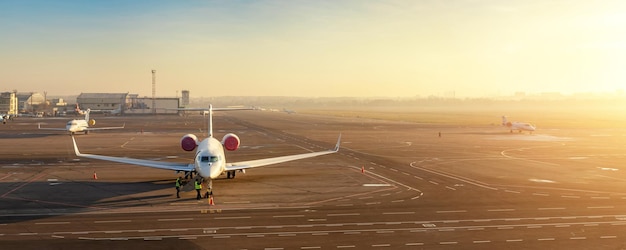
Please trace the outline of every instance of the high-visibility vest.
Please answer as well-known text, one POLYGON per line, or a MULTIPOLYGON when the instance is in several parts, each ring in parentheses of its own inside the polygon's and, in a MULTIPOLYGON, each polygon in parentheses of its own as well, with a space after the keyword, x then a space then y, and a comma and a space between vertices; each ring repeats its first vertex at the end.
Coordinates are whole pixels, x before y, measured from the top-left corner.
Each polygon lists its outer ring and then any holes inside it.
POLYGON ((198 189, 196 190, 201 189, 202 189, 201 183, 197 181, 195 183, 195 189, 198 189))
POLYGON ((176 187, 180 187, 181 186, 180 179, 179 177, 176 181, 175 185, 176 187))

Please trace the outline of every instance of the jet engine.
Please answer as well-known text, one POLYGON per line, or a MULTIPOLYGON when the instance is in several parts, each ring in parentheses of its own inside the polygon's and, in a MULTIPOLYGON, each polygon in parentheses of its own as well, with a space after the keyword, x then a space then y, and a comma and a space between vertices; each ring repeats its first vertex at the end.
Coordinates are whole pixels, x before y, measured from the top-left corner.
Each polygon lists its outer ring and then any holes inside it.
POLYGON ((96 123, 96 121, 94 119, 90 119, 88 122, 90 126, 94 126, 96 123))
POLYGON ((240 145, 240 140, 238 136, 232 133, 229 133, 224 136, 221 142, 225 148, 229 151, 233 151, 238 149, 240 145))
POLYGON ((197 138, 194 134, 185 134, 181 139, 181 146, 183 150, 187 151, 191 151, 195 149, 198 143, 197 138))

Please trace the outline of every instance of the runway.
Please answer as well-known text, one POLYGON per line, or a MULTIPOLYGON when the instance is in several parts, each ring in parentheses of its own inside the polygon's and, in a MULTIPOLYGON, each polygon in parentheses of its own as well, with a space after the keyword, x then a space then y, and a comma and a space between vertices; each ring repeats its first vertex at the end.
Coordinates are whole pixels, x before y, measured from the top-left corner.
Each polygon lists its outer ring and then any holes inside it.
MULTIPOLYGON (((216 205, 209 205, 206 200, 196 201, 194 192, 184 192, 181 199, 175 199, 174 180, 177 175, 171 171, 76 158, 69 135, 36 130, 38 121, 49 126, 61 126, 68 120, 20 119, 0 128, 2 147, 0 166, 0 244, 23 249, 66 249, 81 248, 100 249, 146 247, 152 249, 390 249, 519 249, 620 249, 626 246, 626 175, 622 168, 626 155, 626 128, 543 128, 533 133, 512 134, 498 126, 466 126, 403 122, 362 118, 252 111, 220 113, 213 119, 217 138, 231 131, 242 139, 242 148, 226 155, 229 162, 331 149, 339 133, 343 134, 340 153, 251 170, 232 179, 218 179, 214 183, 216 205)), ((168 161, 190 161, 194 154, 180 150, 179 139, 189 132, 204 138, 205 119, 201 116, 148 116, 144 117, 95 117, 102 126, 125 122, 126 130, 97 132, 75 136, 81 152, 168 161)))

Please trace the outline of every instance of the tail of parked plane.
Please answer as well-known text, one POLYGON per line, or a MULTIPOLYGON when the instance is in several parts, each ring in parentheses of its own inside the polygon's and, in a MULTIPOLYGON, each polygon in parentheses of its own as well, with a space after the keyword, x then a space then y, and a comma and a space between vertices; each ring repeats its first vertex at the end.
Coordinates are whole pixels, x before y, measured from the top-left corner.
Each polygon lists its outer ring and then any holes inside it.
POLYGON ((506 117, 507 116, 502 116, 502 125, 505 126, 510 127, 511 125, 510 121, 509 123, 508 121, 506 117))

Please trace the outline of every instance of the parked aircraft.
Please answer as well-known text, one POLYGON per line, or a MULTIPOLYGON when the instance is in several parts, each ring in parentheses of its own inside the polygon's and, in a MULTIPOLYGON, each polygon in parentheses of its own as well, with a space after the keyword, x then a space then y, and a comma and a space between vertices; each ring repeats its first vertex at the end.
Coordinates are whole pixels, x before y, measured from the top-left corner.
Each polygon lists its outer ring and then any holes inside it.
MULTIPOLYGON (((195 149, 194 163, 180 163, 156 161, 148 160, 80 153, 74 137, 72 137, 74 145, 75 154, 80 157, 130 164, 185 172, 187 176, 196 174, 203 178, 203 182, 208 182, 208 189, 212 190, 212 179, 217 178, 225 172, 228 179, 234 178, 237 171, 243 172, 247 169, 319 156, 338 152, 340 144, 341 135, 340 134, 334 149, 330 150, 269 158, 231 163, 227 163, 224 150, 233 151, 237 150, 240 145, 240 140, 238 136, 232 133, 226 134, 220 141, 213 137, 212 123, 213 111, 226 110, 235 110, 238 108, 213 108, 209 105, 208 112, 208 137, 200 142, 194 134, 187 134, 182 137, 180 143, 183 150, 188 151, 192 151, 195 149)), ((187 110, 201 110, 199 109, 184 109, 187 110)))
POLYGON ((523 122, 509 122, 506 117, 507 116, 502 116, 502 125, 507 127, 508 129, 509 127, 511 134, 514 130, 518 130, 520 134, 523 131, 529 131, 531 134, 537 128, 533 125, 529 123, 523 122))
POLYGON ((0 114, 0 115, 2 118, 2 123, 5 124, 6 124, 8 120, 12 120, 14 116, 15 115, 5 114, 0 114))
POLYGON ((87 109, 85 112, 85 118, 81 120, 82 119, 76 119, 68 121, 65 128, 42 128, 40 123, 37 127, 42 130, 60 130, 69 132, 70 134, 74 134, 77 132, 83 132, 86 134, 93 130, 100 130, 117 129, 121 129, 125 127, 125 123, 122 127, 101 127, 97 128, 89 127, 95 125, 95 119, 89 119, 89 114, 91 110, 87 109))

